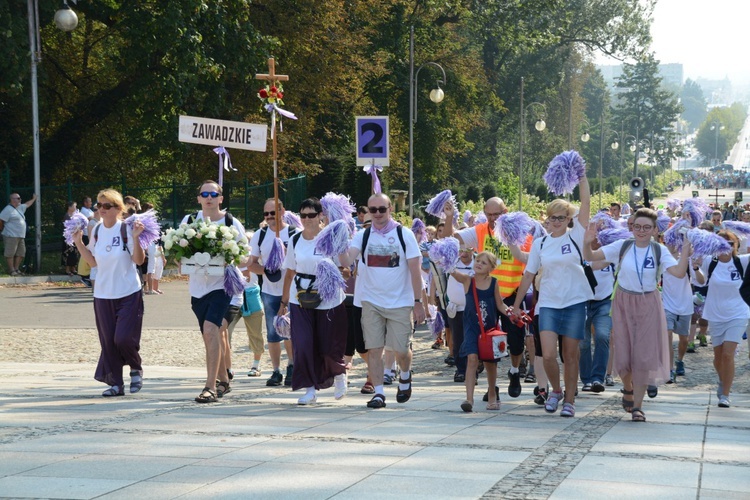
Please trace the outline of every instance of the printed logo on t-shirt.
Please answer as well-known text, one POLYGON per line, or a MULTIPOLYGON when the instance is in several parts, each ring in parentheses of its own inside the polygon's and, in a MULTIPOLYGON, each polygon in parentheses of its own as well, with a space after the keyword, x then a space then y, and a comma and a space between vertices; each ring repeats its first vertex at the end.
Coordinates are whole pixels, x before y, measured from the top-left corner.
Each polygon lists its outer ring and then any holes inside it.
POLYGON ((112 242, 110 246, 115 247, 116 247, 120 246, 121 242, 120 243, 121 237, 119 236, 115 236, 112 238, 112 242))
POLYGON ((732 281, 736 281, 741 280, 741 277, 739 271, 735 268, 731 268, 730 271, 730 276, 732 281))
POLYGON ((571 245, 569 244, 563 244, 561 248, 561 253, 563 254, 567 254, 571 253, 571 245))
POLYGON ((646 269, 654 269, 655 267, 655 262, 653 256, 649 256, 645 259, 643 268, 646 269))
POLYGON ((400 261, 399 246, 393 245, 368 245, 367 250, 367 265, 370 267, 393 268, 399 267, 400 261))

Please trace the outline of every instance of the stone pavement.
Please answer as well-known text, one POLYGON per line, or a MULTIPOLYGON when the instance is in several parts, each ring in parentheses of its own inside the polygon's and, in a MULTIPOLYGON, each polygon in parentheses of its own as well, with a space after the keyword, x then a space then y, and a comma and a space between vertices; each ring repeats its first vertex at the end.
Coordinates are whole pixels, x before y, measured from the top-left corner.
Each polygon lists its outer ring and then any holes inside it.
MULTIPOLYGON (((253 380, 238 372, 231 392, 215 405, 199 405, 193 402, 205 376, 202 367, 146 366, 144 390, 137 394, 108 400, 99 396, 104 386, 92 379, 92 363, 54 363, 42 358, 35 363, 0 362, 0 497, 25 498, 401 498, 601 498, 605 496, 653 498, 750 498, 750 394, 733 394, 733 408, 719 409, 714 393, 677 386, 661 386, 658 397, 643 404, 648 423, 633 423, 621 409, 616 386, 601 394, 580 393, 575 419, 547 414, 532 401, 530 383, 515 401, 505 394, 506 377, 501 377, 502 411, 489 413, 477 399, 476 413, 464 414, 458 407, 464 396, 463 387, 425 360, 444 356, 429 349, 428 337, 415 348, 414 394, 408 404, 395 403, 395 385, 386 388, 388 407, 379 411, 365 408, 368 397, 357 392, 363 381, 360 366, 345 399, 334 402, 332 389, 321 392, 317 406, 297 407, 297 392, 265 386, 265 377, 253 380)), ((161 307, 152 327, 170 319, 194 328, 185 302, 181 308, 161 307)), ((21 311, 30 304, 17 288, 0 292, 1 301, 21 311)), ((161 299, 179 302, 176 283, 161 299)), ((46 323, 58 326, 61 317, 43 311, 46 323)), ((10 320, 0 312, 0 325, 7 326, 10 320)), ((36 291, 45 301, 52 292, 36 291)), ((482 378, 478 392, 480 398, 486 381, 482 378)), ((13 330, 0 330, 2 339, 13 330)), ((75 308, 91 306, 82 301, 75 308)))

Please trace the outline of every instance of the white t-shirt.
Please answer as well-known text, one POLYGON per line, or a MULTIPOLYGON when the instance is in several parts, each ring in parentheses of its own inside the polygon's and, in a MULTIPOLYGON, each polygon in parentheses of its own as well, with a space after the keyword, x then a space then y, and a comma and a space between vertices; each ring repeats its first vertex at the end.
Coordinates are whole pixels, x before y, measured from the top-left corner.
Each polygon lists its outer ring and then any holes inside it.
POLYGON ((127 244, 127 250, 124 250, 120 226, 124 222, 118 221, 110 228, 106 228, 103 223, 99 225, 98 234, 96 229, 91 233, 97 237, 90 247, 97 264, 96 285, 94 289, 94 297, 101 299, 119 299, 140 291, 141 283, 135 264, 132 259, 134 248, 134 240, 131 229, 126 226, 127 244))
MULTIPOLYGON (((687 275, 682 278, 677 278, 673 276, 668 272, 664 272, 662 276, 662 295, 663 305, 665 310, 677 315, 692 315, 694 311, 693 295, 690 283, 690 279, 687 275)), ((691 276, 695 273, 690 269, 691 276)))
MULTIPOLYGON (((464 289, 464 285, 451 276, 449 275, 448 277, 446 294, 450 303, 456 304, 456 310, 460 312, 464 310, 466 301, 466 295, 464 289)), ((459 273, 473 276, 474 272, 473 268, 474 260, 473 257, 469 265, 459 261, 455 269, 459 273)))
POLYGON ((90 220, 94 217, 94 213, 93 210, 84 206, 85 207, 81 207, 79 211, 88 219, 90 220))
MULTIPOLYGON (((605 255, 606 260, 620 267, 618 274, 618 286, 633 292, 648 292, 656 290, 658 280, 656 259, 651 250, 651 245, 644 248, 638 248, 634 242, 620 261, 619 256, 621 247, 626 240, 619 240, 601 248, 605 255)), ((677 265, 677 261, 665 246, 660 244, 661 254, 660 270, 663 274, 671 267, 677 265)))
MULTIPOLYGON (((364 256, 360 254, 359 258, 363 261, 358 264, 358 274, 355 286, 354 304, 359 307, 365 301, 384 308, 413 307, 415 298, 409 269, 407 261, 412 258, 420 258, 421 254, 417 241, 411 230, 402 227, 402 233, 406 249, 405 255, 395 227, 385 235, 381 235, 371 229, 364 256)), ((359 231, 352 240, 351 247, 361 251, 362 247, 364 231, 359 231)))
POLYGON ((597 286, 596 286, 593 300, 603 300, 611 297, 614 285, 614 265, 610 264, 608 266, 602 269, 593 271, 597 281, 597 286))
POLYGON ((26 235, 26 226, 25 213, 28 207, 22 202, 17 208, 9 204, 0 212, 0 218, 4 223, 4 228, 2 232, 2 236, 11 237, 17 237, 24 238, 26 235))
MULTIPOLYGON (((719 261, 712 273, 709 282, 709 291, 707 295, 702 316, 704 320, 721 322, 736 319, 745 319, 750 318, 750 310, 740 295, 739 290, 743 279, 733 263, 733 259, 726 263, 719 261)), ((750 255, 740 255, 739 258, 743 268, 743 272, 747 272, 750 261, 750 255)), ((701 267, 704 274, 707 278, 711 259, 705 259, 701 267)))
POLYGON ((535 274, 542 268, 542 275, 539 290, 538 306, 559 309, 593 299, 593 295, 581 265, 581 258, 573 243, 574 240, 580 250, 583 246, 583 237, 585 229, 575 218, 574 227, 565 234, 559 237, 548 236, 537 239, 533 242, 526 267, 526 271, 535 274))
MULTIPOLYGON (((283 269, 290 269, 300 273, 311 275, 315 275, 317 263, 325 257, 315 249, 319 234, 312 240, 306 240, 303 235, 299 237, 295 246, 292 240, 287 249, 287 253, 283 265, 283 269)), ((345 298, 345 294, 342 288, 334 299, 321 302, 316 308, 318 310, 326 310, 331 309, 341 304, 345 298)), ((289 302, 298 305, 297 294, 298 290, 296 284, 297 275, 290 286, 289 302)), ((310 284, 310 279, 299 278, 301 286, 307 288, 310 284)), ((317 280, 313 285, 313 289, 317 289, 317 280)), ((339 265, 337 259, 333 259, 337 266, 339 265)))
MULTIPOLYGON (((268 258, 272 249, 275 238, 275 232, 269 228, 259 230, 254 233, 250 243, 250 255, 254 257, 259 257, 258 262, 260 265, 264 265, 268 258), (260 236, 263 231, 267 232, 262 243, 262 247, 259 247, 260 236)), ((276 282, 271 282, 267 277, 263 277, 262 292, 266 294, 279 297, 282 296, 285 273, 282 268, 281 278, 276 282)), ((290 241, 289 233, 289 229, 293 226, 287 226, 279 231, 279 237, 286 247, 290 241)), ((293 228, 298 232, 297 228, 293 228)))
MULTIPOLYGON (((189 290, 192 297, 200 298, 215 290, 223 289, 223 285, 224 279, 223 275, 217 276, 195 275, 190 275, 189 280, 189 290)), ((236 239, 238 242, 243 238, 245 231, 243 226, 236 217, 233 217, 233 226, 238 231, 238 235, 236 239)), ((225 218, 223 217, 215 221, 211 221, 220 226, 225 224, 225 218)), ((198 211, 196 220, 203 220, 203 215, 202 211, 198 211)), ((186 215, 180 223, 188 223, 190 215, 186 215)))
POLYGON ((468 227, 456 232, 455 234, 459 236, 463 242, 465 247, 477 249, 479 248, 478 241, 477 232, 474 227, 468 227))

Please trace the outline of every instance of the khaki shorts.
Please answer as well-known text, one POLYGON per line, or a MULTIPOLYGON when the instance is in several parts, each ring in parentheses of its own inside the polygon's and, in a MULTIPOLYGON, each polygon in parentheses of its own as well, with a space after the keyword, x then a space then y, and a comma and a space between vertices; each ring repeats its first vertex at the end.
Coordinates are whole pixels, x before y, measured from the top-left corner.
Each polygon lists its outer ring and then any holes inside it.
POLYGON ((395 352, 400 353, 408 353, 410 339, 412 332, 412 307, 384 308, 368 302, 362 302, 362 323, 365 345, 366 349, 375 349, 386 347, 395 352))
POLYGON ((3 236, 4 246, 4 255, 6 258, 13 257, 25 257, 26 251, 25 241, 24 238, 18 237, 13 237, 3 236))
POLYGON ((262 334, 262 330, 264 315, 263 310, 253 312, 250 316, 244 316, 243 319, 246 327, 249 347, 253 354, 262 354, 264 351, 264 340, 262 334))

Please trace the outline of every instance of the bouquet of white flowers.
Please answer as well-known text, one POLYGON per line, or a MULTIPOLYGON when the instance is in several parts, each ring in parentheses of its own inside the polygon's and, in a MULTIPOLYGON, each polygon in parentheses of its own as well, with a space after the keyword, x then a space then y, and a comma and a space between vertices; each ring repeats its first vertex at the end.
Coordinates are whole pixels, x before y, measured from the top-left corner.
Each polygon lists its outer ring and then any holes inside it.
POLYGON ((244 280, 236 267, 249 253, 247 236, 243 233, 239 239, 240 233, 232 226, 220 225, 208 220, 199 219, 191 223, 182 223, 177 229, 171 228, 162 235, 165 256, 170 257, 183 265, 183 272, 189 268, 191 274, 197 273, 196 268, 203 269, 203 274, 224 274, 225 291, 229 294, 241 293, 244 289, 244 280), (211 272, 212 267, 215 271, 211 272))

